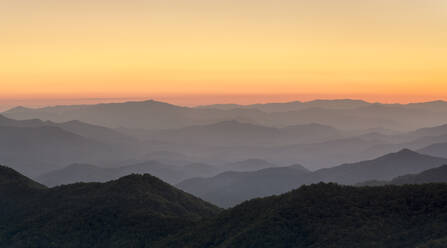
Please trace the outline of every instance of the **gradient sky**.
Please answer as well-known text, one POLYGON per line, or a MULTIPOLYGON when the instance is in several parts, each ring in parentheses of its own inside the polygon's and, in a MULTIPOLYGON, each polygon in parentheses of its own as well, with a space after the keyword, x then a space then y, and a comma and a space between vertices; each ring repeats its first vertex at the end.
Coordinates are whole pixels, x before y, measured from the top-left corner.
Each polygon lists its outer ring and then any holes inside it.
POLYGON ((19 101, 49 103, 69 99, 80 102, 101 98, 128 99, 153 98, 186 104, 200 104, 214 102, 238 102, 242 103, 289 100, 307 100, 317 98, 360 98, 372 101, 395 102, 421 101, 447 98, 447 0, 238 0, 159 0, 0 0, 0 105, 10 105, 19 101))

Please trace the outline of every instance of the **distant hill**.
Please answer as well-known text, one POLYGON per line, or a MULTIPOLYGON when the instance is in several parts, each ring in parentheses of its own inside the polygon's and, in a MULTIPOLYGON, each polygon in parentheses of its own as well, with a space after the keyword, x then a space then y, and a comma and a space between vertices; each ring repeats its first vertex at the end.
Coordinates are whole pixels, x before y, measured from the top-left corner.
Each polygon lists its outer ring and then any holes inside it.
POLYGON ((337 166, 312 172, 300 170, 294 170, 294 168, 274 168, 252 172, 241 173, 231 172, 223 173, 211 178, 195 178, 184 181, 176 185, 180 188, 186 191, 222 207, 230 207, 245 200, 275 194, 281 194, 296 188, 301 185, 322 182, 332 182, 351 185, 372 180, 386 181, 399 176, 414 173, 419 173, 425 170, 438 167, 443 164, 447 164, 447 159, 420 154, 407 149, 398 152, 385 155, 375 159, 351 164, 344 164, 337 166))
POLYGON ((120 150, 113 147, 78 135, 64 130, 58 127, 45 126, 43 127, 0 127, 0 163, 9 163, 14 168, 30 176, 35 176, 47 171, 58 168, 67 163, 80 162, 89 162, 107 159, 118 159, 122 154, 120 150))
POLYGON ((236 106, 232 105, 222 108, 218 106, 195 108, 182 107, 152 100, 137 102, 114 103, 90 105, 56 106, 35 109, 25 108, 15 108, 3 113, 6 117, 17 119, 38 119, 62 122, 77 120, 93 124, 115 128, 121 127, 143 129, 174 129, 197 125, 204 125, 224 121, 234 120, 273 127, 281 127, 300 124, 313 123, 320 123, 342 129, 361 129, 382 127, 387 128, 408 130, 426 126, 433 126, 447 123, 446 110, 447 103, 441 102, 424 103, 408 105, 369 103, 357 100, 348 100, 320 100, 309 102, 278 103, 247 106, 236 106))
POLYGON ((428 169, 438 167, 443 164, 447 164, 447 159, 420 154, 407 149, 404 149, 398 152, 385 155, 376 159, 357 163, 345 164, 331 168, 319 170, 314 173, 314 177, 318 180, 326 182, 335 182, 343 184, 355 184, 363 181, 372 180, 389 180, 395 177, 412 173, 418 173, 428 169))
POLYGON ((447 158, 447 142, 443 143, 439 143, 433 144, 419 150, 421 153, 425 154, 447 158))
POLYGON ((227 164, 222 166, 221 170, 228 171, 254 171, 268 168, 272 167, 276 167, 276 165, 272 163, 265 160, 259 159, 246 159, 248 160, 239 161, 232 163, 227 164))
POLYGON ((432 127, 418 129, 414 131, 409 133, 408 135, 413 136, 417 136, 421 137, 428 136, 437 136, 446 135, 447 133, 447 124, 446 124, 444 125, 443 125, 432 127))
POLYGON ((257 247, 275 247, 279 248, 300 247, 396 247, 446 247, 428 245, 444 244, 447 236, 447 185, 432 184, 424 185, 376 187, 356 187, 340 186, 332 184, 319 184, 308 186, 304 186, 287 194, 260 199, 251 200, 226 211, 209 221, 202 223, 182 233, 163 241, 159 247, 192 247, 196 248, 217 247, 236 247, 240 248, 257 247))
POLYGON ((93 124, 115 128, 125 127, 130 128, 153 129, 180 128, 194 125, 207 124, 232 119, 240 119, 239 117, 244 111, 248 115, 254 115, 263 114, 256 110, 242 111, 223 111, 219 110, 215 111, 203 110, 178 106, 152 100, 138 102, 113 103, 89 105, 57 106, 34 109, 12 109, 3 113, 6 117, 17 119, 31 119, 35 118, 59 122, 63 122, 71 120, 77 120, 93 124))
POLYGON ((439 167, 427 170, 417 174, 411 174, 400 176, 395 178, 390 181, 367 181, 356 185, 360 186, 371 186, 394 185, 416 184, 435 183, 447 183, 447 164, 439 167))
MULTIPOLYGON (((47 189, 35 186, 32 196, 25 195, 13 202, 3 194, 5 186, 9 188, 22 183, 24 177, 16 175, 10 185, 5 185, 0 181, 0 226, 0 247, 134 247, 149 246, 156 241, 169 235, 174 234, 204 218, 213 216, 218 213, 219 209, 179 190, 150 175, 132 175, 105 183, 82 183, 47 189)), ((10 172, 0 168, 0 179, 7 177, 11 179, 10 172)))
POLYGON ((233 121, 226 121, 205 125, 192 126, 180 129, 172 129, 155 132, 151 138, 154 139, 184 144, 208 144, 216 146, 247 145, 257 146, 261 145, 278 144, 284 145, 289 144, 309 143, 322 141, 342 137, 342 132, 332 127, 315 123, 290 126, 282 128, 274 128, 231 120, 233 121))
POLYGON ((95 140, 99 142, 107 143, 111 143, 128 144, 132 142, 136 142, 136 140, 129 136, 108 128, 89 124, 74 120, 61 123, 57 123, 49 121, 43 121, 39 119, 21 120, 16 120, 8 118, 0 114, 0 127, 25 127, 30 128, 45 127, 57 127, 69 132, 91 139, 95 140))
POLYGON ((270 168, 249 172, 238 172, 234 171, 222 173, 214 177, 208 178, 194 178, 186 180, 176 185, 177 187, 200 197, 221 207, 230 207, 249 199, 283 193, 300 186, 310 172, 301 165, 294 165, 289 167, 282 167, 270 168))
POLYGON ((222 104, 208 105, 199 106, 198 108, 211 109, 219 109, 228 110, 241 108, 254 109, 258 109, 262 111, 269 112, 282 112, 295 111, 302 110, 308 108, 313 108, 318 107, 318 108, 341 109, 351 109, 366 106, 371 104, 361 100, 355 100, 343 99, 341 100, 317 100, 306 102, 296 101, 292 102, 278 103, 254 104, 250 105, 226 104, 222 104))
POLYGON ((116 179, 131 174, 151 174, 169 183, 177 183, 188 178, 200 176, 211 176, 218 173, 218 169, 212 166, 205 164, 189 164, 182 166, 165 164, 157 161, 146 161, 140 163, 117 167, 108 168, 87 164, 72 164, 66 167, 49 172, 39 176, 36 180, 47 186, 54 186, 73 183, 84 182, 104 182, 116 179))
POLYGON ((38 175, 71 163, 78 162, 91 163, 99 161, 104 162, 124 159, 127 157, 134 157, 141 152, 139 147, 139 143, 136 139, 108 128, 88 124, 77 121, 72 121, 61 123, 57 123, 49 121, 42 121, 38 119, 22 120, 13 120, 0 115, 0 162, 7 164, 27 175, 34 177, 38 175), (28 155, 23 156, 24 152, 28 155))
POLYGON ((155 135, 155 138, 162 140, 167 140, 172 142, 176 142, 184 144, 192 143, 220 145, 251 144, 258 142, 275 139, 279 136, 279 132, 276 128, 265 127, 248 123, 244 123, 236 121, 226 121, 207 125, 193 126, 180 129, 168 130, 161 131, 155 135))

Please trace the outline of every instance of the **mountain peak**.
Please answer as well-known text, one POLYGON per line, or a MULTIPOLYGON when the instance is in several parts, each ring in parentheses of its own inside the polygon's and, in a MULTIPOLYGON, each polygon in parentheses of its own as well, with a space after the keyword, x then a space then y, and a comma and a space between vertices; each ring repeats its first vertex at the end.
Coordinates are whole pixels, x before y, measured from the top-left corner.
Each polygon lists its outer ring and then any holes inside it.
POLYGON ((426 155, 421 154, 407 148, 405 148, 396 152, 387 154, 382 156, 382 157, 377 158, 377 160, 387 160, 404 159, 420 157, 424 157, 426 155))
POLYGON ((420 154, 407 148, 405 148, 401 150, 393 154, 398 155, 420 155, 420 154))
POLYGON ((9 188, 9 185, 16 185, 24 186, 35 189, 41 189, 46 188, 46 187, 36 182, 21 174, 13 169, 12 168, 0 165, 0 185, 8 185, 7 187, 9 188))
POLYGON ((300 164, 292 164, 294 165, 290 165, 289 168, 295 169, 297 170, 309 172, 309 170, 307 168, 300 164))
POLYGON ((4 112, 5 113, 13 113, 13 112, 15 113, 24 112, 32 109, 22 106, 17 106, 15 107, 14 107, 4 112))

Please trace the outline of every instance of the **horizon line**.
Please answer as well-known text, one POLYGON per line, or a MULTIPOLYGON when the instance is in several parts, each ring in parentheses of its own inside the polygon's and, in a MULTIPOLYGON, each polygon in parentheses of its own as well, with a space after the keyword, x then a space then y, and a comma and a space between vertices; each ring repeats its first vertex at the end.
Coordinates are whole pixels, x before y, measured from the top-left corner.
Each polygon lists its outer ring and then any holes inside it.
POLYGON ((105 104, 149 102, 151 101, 161 103, 182 107, 196 108, 200 107, 218 105, 231 105, 246 106, 268 104, 307 103, 319 101, 353 101, 362 102, 370 104, 393 105, 399 105, 422 104, 441 102, 446 103, 447 101, 439 98, 425 101, 397 102, 392 102, 370 101, 359 98, 315 98, 311 100, 303 100, 273 101, 269 101, 248 103, 226 102, 203 104, 178 104, 155 97, 140 97, 136 98, 128 97, 108 97, 104 98, 98 97, 93 98, 70 98, 48 99, 44 98, 40 99, 10 99, 0 100, 0 109, 3 101, 37 102, 42 101, 65 101, 67 102, 74 101, 73 103, 59 104, 39 104, 37 105, 33 104, 29 105, 23 104, 9 104, 10 107, 0 111, 6 112, 12 109, 22 107, 22 108, 39 109, 49 107, 72 106, 87 106, 105 104), (83 103, 75 104, 79 101, 93 101, 93 103, 83 103))

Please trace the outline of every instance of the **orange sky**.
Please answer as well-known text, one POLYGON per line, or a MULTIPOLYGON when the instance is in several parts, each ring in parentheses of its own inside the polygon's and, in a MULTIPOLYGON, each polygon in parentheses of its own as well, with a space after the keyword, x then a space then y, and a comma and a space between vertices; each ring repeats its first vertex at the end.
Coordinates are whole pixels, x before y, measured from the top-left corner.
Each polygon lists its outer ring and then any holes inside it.
POLYGON ((141 99, 152 98, 190 105, 217 102, 236 102, 245 103, 271 101, 308 100, 316 98, 359 98, 372 101, 401 102, 447 99, 447 0, 307 0, 246 0, 242 1, 186 0, 157 1, 153 0, 0 0, 0 106, 24 102, 35 105, 71 102, 91 102, 98 98, 141 99))

